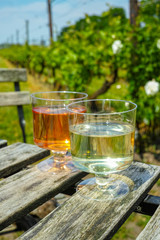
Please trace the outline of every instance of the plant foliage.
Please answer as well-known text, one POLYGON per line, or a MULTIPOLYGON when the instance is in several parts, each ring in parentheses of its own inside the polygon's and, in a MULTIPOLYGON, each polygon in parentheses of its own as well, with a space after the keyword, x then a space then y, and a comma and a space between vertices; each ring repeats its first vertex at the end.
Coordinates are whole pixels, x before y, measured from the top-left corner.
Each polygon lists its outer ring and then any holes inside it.
MULTIPOLYGON (((98 81, 100 80, 110 86, 122 79, 122 71, 123 73, 123 79, 127 84, 129 92, 125 98, 133 101, 138 104, 137 119, 138 128, 145 125, 145 131, 150 131, 153 136, 159 126, 160 108, 160 93, 156 91, 155 95, 148 96, 144 87, 148 81, 155 79, 156 82, 160 83, 160 6, 159 1, 153 0, 141 0, 136 25, 132 26, 126 17, 123 9, 110 7, 108 11, 103 12, 100 16, 90 16, 86 15, 74 25, 69 26, 63 29, 58 39, 50 47, 32 46, 13 46, 7 49, 0 50, 0 54, 7 58, 15 64, 28 68, 30 72, 35 72, 46 75, 49 83, 53 84, 55 88, 60 87, 68 90, 81 91, 87 91, 89 85, 96 81, 99 88, 106 85, 99 86, 98 81), (121 45, 118 50, 113 49, 115 41, 119 42, 121 45)), ((107 91, 110 88, 106 88, 103 92, 107 91)))

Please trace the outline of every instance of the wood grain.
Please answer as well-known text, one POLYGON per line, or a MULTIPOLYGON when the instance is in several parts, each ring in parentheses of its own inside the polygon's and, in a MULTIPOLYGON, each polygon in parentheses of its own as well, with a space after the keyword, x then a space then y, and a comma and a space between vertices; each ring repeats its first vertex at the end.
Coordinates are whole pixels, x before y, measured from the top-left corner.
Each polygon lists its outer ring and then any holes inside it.
POLYGON ((30 104, 30 96, 29 92, 25 91, 20 91, 22 92, 0 92, 0 106, 11 106, 26 105, 30 104))
POLYGON ((21 81, 23 82, 27 81, 27 73, 26 69, 6 69, 0 68, 0 82, 17 82, 21 81))
POLYGON ((22 171, 11 176, 1 181, 0 182, 0 230, 6 227, 18 219, 24 216, 60 192, 62 192, 86 175, 86 173, 78 172, 72 172, 72 173, 61 171, 56 174, 49 172, 44 172, 40 170, 38 166, 33 166, 33 167, 22 171))
POLYGON ((158 179, 160 175, 160 167, 135 162, 126 170, 125 176, 130 180, 127 182, 133 182, 134 186, 130 193, 122 199, 115 199, 111 201, 106 198, 106 201, 99 201, 87 199, 82 196, 82 191, 87 191, 84 186, 80 192, 78 192, 75 194, 66 202, 62 206, 58 208, 43 219, 30 230, 17 239, 29 240, 27 239, 41 240, 45 239, 50 240, 94 240, 111 239, 111 238, 132 212, 139 204, 158 179))
POLYGON ((137 240, 160 240, 160 206, 159 206, 153 216, 152 216, 150 220, 144 229, 136 239, 137 240))
POLYGON ((21 143, 15 143, 4 148, 0 149, 0 178, 10 175, 25 167, 30 164, 35 162, 49 155, 50 153, 50 151, 48 150, 42 149, 36 146, 36 145, 21 143))

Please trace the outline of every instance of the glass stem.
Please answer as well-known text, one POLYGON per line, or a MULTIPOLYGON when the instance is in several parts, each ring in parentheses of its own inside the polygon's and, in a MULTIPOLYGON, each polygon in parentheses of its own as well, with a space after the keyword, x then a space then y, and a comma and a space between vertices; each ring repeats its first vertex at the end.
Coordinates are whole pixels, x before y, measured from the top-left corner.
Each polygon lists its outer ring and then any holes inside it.
POLYGON ((71 155, 69 151, 62 151, 56 152, 58 151, 52 151, 52 153, 54 157, 54 161, 61 163, 63 163, 71 160, 71 155))
POLYGON ((108 187, 108 177, 106 176, 101 176, 97 175, 95 176, 96 178, 96 183, 98 187, 99 188, 103 191, 104 190, 105 192, 107 185, 108 187))

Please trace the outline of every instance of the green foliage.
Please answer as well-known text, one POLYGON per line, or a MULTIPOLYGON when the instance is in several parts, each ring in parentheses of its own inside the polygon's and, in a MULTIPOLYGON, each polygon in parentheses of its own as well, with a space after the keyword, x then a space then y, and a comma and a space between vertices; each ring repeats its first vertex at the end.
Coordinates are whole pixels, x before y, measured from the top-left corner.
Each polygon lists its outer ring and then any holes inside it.
POLYGON ((78 22, 74 25, 67 28, 60 37, 58 41, 53 43, 52 46, 46 48, 42 47, 31 47, 27 45, 23 46, 14 46, 9 49, 1 50, 1 54, 13 62, 23 67, 27 67, 31 72, 35 72, 42 73, 48 76, 49 82, 56 85, 57 81, 62 86, 70 90, 85 91, 89 83, 95 78, 103 78, 103 80, 112 76, 114 69, 120 66, 123 67, 124 61, 123 54, 119 53, 116 57, 112 50, 112 44, 117 38, 122 40, 126 34, 124 23, 128 22, 123 9, 115 8, 117 9, 111 8, 100 16, 90 16, 86 15, 86 17, 78 22))
MULTIPOLYGON (((121 20, 121 24, 123 24, 127 21, 126 19, 125 12, 123 8, 113 8, 109 6, 110 7, 109 11, 102 13, 102 15, 100 16, 92 15, 94 16, 88 16, 86 13, 86 18, 81 19, 75 23, 74 28, 77 31, 84 31, 88 29, 92 24, 92 26, 94 29, 95 30, 104 30, 104 28, 108 28, 109 27, 111 22, 115 17, 119 17, 121 20)), ((62 40, 65 33, 72 29, 73 26, 67 26, 69 27, 64 27, 61 32, 59 36, 58 35, 59 40, 62 40)))
POLYGON ((159 125, 160 105, 160 93, 158 92, 151 96, 147 95, 144 88, 147 82, 153 79, 160 83, 160 43, 158 44, 160 33, 160 9, 159 2, 155 0, 142 0, 136 26, 131 26, 128 19, 125 16, 124 10, 120 8, 114 8, 110 7, 108 11, 103 12, 100 16, 86 16, 75 24, 63 29, 57 41, 53 43, 51 47, 19 46, 14 46, 9 49, 0 50, 0 54, 6 57, 13 62, 23 67, 27 67, 32 72, 36 72, 40 74, 45 74, 48 78, 48 82, 58 88, 60 86, 64 89, 78 91, 88 91, 90 95, 103 85, 104 80, 114 82, 114 87, 119 81, 127 84, 127 88, 123 87, 120 91, 115 89, 118 94, 105 93, 102 97, 113 96, 133 101, 138 104, 137 118, 138 128, 143 122, 153 133, 159 125), (114 50, 113 46, 118 41, 122 46, 114 50), (115 77, 115 69, 119 73, 115 77))
POLYGON ((146 125, 145 131, 143 131, 143 135, 141 138, 145 145, 149 139, 151 144, 151 142, 156 139, 153 139, 160 129, 159 119, 160 113, 160 91, 156 92, 152 95, 147 94, 145 90, 145 85, 150 81, 154 79, 158 82, 160 87, 160 46, 158 46, 158 41, 160 38, 160 19, 157 10, 159 6, 158 2, 152 0, 150 1, 145 0, 141 2, 141 6, 139 15, 137 19, 137 24, 129 35, 130 43, 129 49, 131 58, 128 58, 127 71, 127 80, 130 86, 129 88, 130 94, 132 100, 137 103, 138 107, 137 112, 137 123, 139 130, 142 125, 146 125), (155 3, 152 5, 153 1, 155 3))
POLYGON ((159 0, 141 0, 141 4, 142 8, 141 6, 140 11, 142 17, 145 23, 146 22, 150 23, 152 24, 154 20, 154 22, 158 22, 160 18, 160 4, 159 0))

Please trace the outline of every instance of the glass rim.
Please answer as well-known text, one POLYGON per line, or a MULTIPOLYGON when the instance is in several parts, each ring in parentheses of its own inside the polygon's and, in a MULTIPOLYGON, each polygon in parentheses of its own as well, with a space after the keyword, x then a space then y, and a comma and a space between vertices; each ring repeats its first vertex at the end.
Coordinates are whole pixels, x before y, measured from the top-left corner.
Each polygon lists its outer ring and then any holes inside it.
POLYGON ((131 112, 137 109, 137 104, 134 103, 130 101, 125 100, 111 99, 89 99, 87 100, 79 101, 72 103, 68 104, 66 107, 66 109, 70 112, 83 115, 108 115, 121 114, 131 112), (71 110, 69 107, 75 104, 87 102, 91 102, 92 101, 113 101, 122 102, 126 103, 126 102, 131 104, 134 105, 134 108, 132 109, 120 112, 106 113, 101 114, 99 113, 83 113, 71 110))
POLYGON ((86 93, 81 92, 69 91, 45 91, 47 92, 43 91, 45 92, 36 92, 31 94, 30 96, 35 99, 39 100, 43 100, 52 101, 50 102, 55 101, 61 101, 63 102, 68 100, 72 101, 70 100, 76 100, 76 98, 78 102, 78 100, 82 100, 87 97, 88 97, 88 94, 86 93), (75 98, 59 99, 54 99, 56 98, 51 99, 38 97, 34 96, 37 94, 42 94, 45 93, 64 93, 77 94, 81 94, 85 96, 83 97, 75 98))

